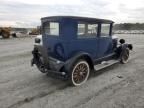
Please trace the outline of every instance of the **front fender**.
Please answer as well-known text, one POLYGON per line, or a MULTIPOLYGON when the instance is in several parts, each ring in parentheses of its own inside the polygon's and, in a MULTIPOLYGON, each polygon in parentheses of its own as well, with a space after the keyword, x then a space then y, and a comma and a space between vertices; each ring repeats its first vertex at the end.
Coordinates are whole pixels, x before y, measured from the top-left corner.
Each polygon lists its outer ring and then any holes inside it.
POLYGON ((128 48, 129 50, 133 50, 133 45, 131 44, 123 43, 125 44, 121 44, 116 50, 117 57, 120 57, 121 53, 126 49, 128 48))

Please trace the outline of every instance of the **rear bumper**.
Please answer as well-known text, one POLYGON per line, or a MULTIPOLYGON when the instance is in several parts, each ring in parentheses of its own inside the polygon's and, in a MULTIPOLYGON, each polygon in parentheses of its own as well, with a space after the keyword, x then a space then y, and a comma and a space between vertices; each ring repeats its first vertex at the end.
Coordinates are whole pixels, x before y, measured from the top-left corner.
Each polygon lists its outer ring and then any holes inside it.
MULTIPOLYGON (((61 71, 61 69, 64 65, 64 63, 61 63, 57 64, 56 61, 51 61, 50 59, 49 63, 49 67, 46 67, 45 72, 46 74, 47 72, 48 76, 50 76, 54 78, 61 78, 59 79, 63 78, 61 79, 67 79, 68 77, 69 76, 65 73, 67 72, 61 71)), ((34 62, 34 57, 31 61, 32 66, 33 64, 37 64, 34 62)))

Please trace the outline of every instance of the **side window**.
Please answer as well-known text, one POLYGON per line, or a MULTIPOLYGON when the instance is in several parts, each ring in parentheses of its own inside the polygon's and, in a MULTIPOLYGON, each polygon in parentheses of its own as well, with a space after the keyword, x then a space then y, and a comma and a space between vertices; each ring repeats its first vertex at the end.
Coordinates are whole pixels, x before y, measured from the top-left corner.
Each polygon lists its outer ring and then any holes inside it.
POLYGON ((93 35, 97 35, 98 24, 88 24, 88 34, 93 35))
POLYGON ((109 35, 110 31, 110 24, 101 24, 101 35, 102 37, 106 37, 107 35, 107 38, 110 34, 109 35))
POLYGON ((78 24, 78 36, 82 36, 85 35, 85 24, 78 24))
POLYGON ((78 38, 95 38, 97 35, 98 24, 94 24, 84 23, 79 23, 78 26, 78 33, 77 31, 78 38))
POLYGON ((44 24, 44 32, 46 35, 59 36, 59 23, 57 22, 48 22, 44 24))

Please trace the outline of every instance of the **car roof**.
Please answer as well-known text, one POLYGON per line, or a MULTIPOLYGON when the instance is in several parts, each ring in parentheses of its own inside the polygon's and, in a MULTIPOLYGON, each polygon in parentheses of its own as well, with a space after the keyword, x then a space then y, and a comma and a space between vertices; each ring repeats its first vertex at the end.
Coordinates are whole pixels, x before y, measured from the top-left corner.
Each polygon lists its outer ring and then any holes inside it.
POLYGON ((44 17, 40 19, 43 20, 50 19, 54 19, 58 20, 66 18, 73 19, 81 21, 89 21, 96 22, 109 23, 114 23, 112 20, 102 19, 90 17, 86 17, 76 16, 47 16, 49 17, 44 17))

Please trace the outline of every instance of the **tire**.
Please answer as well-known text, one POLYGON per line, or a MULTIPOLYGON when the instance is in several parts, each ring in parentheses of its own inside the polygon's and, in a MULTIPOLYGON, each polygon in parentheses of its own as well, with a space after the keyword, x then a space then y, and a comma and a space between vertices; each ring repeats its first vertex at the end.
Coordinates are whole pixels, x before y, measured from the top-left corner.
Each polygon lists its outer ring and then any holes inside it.
POLYGON ((120 61, 122 64, 126 64, 128 62, 129 58, 129 49, 127 48, 123 50, 121 54, 120 61))
POLYGON ((78 60, 76 63, 75 62, 71 68, 70 77, 70 81, 71 85, 75 86, 79 86, 85 83, 87 80, 89 76, 90 72, 90 67, 87 61, 83 60, 78 60))
POLYGON ((46 72, 45 69, 46 71, 44 64, 44 62, 42 61, 44 61, 42 57, 43 56, 40 56, 37 64, 36 65, 40 72, 41 70, 42 73, 46 73, 46 72))
POLYGON ((42 55, 39 53, 37 53, 37 55, 35 59, 34 60, 37 67, 40 72, 45 73, 46 73, 46 69, 44 65, 44 61, 42 55))

